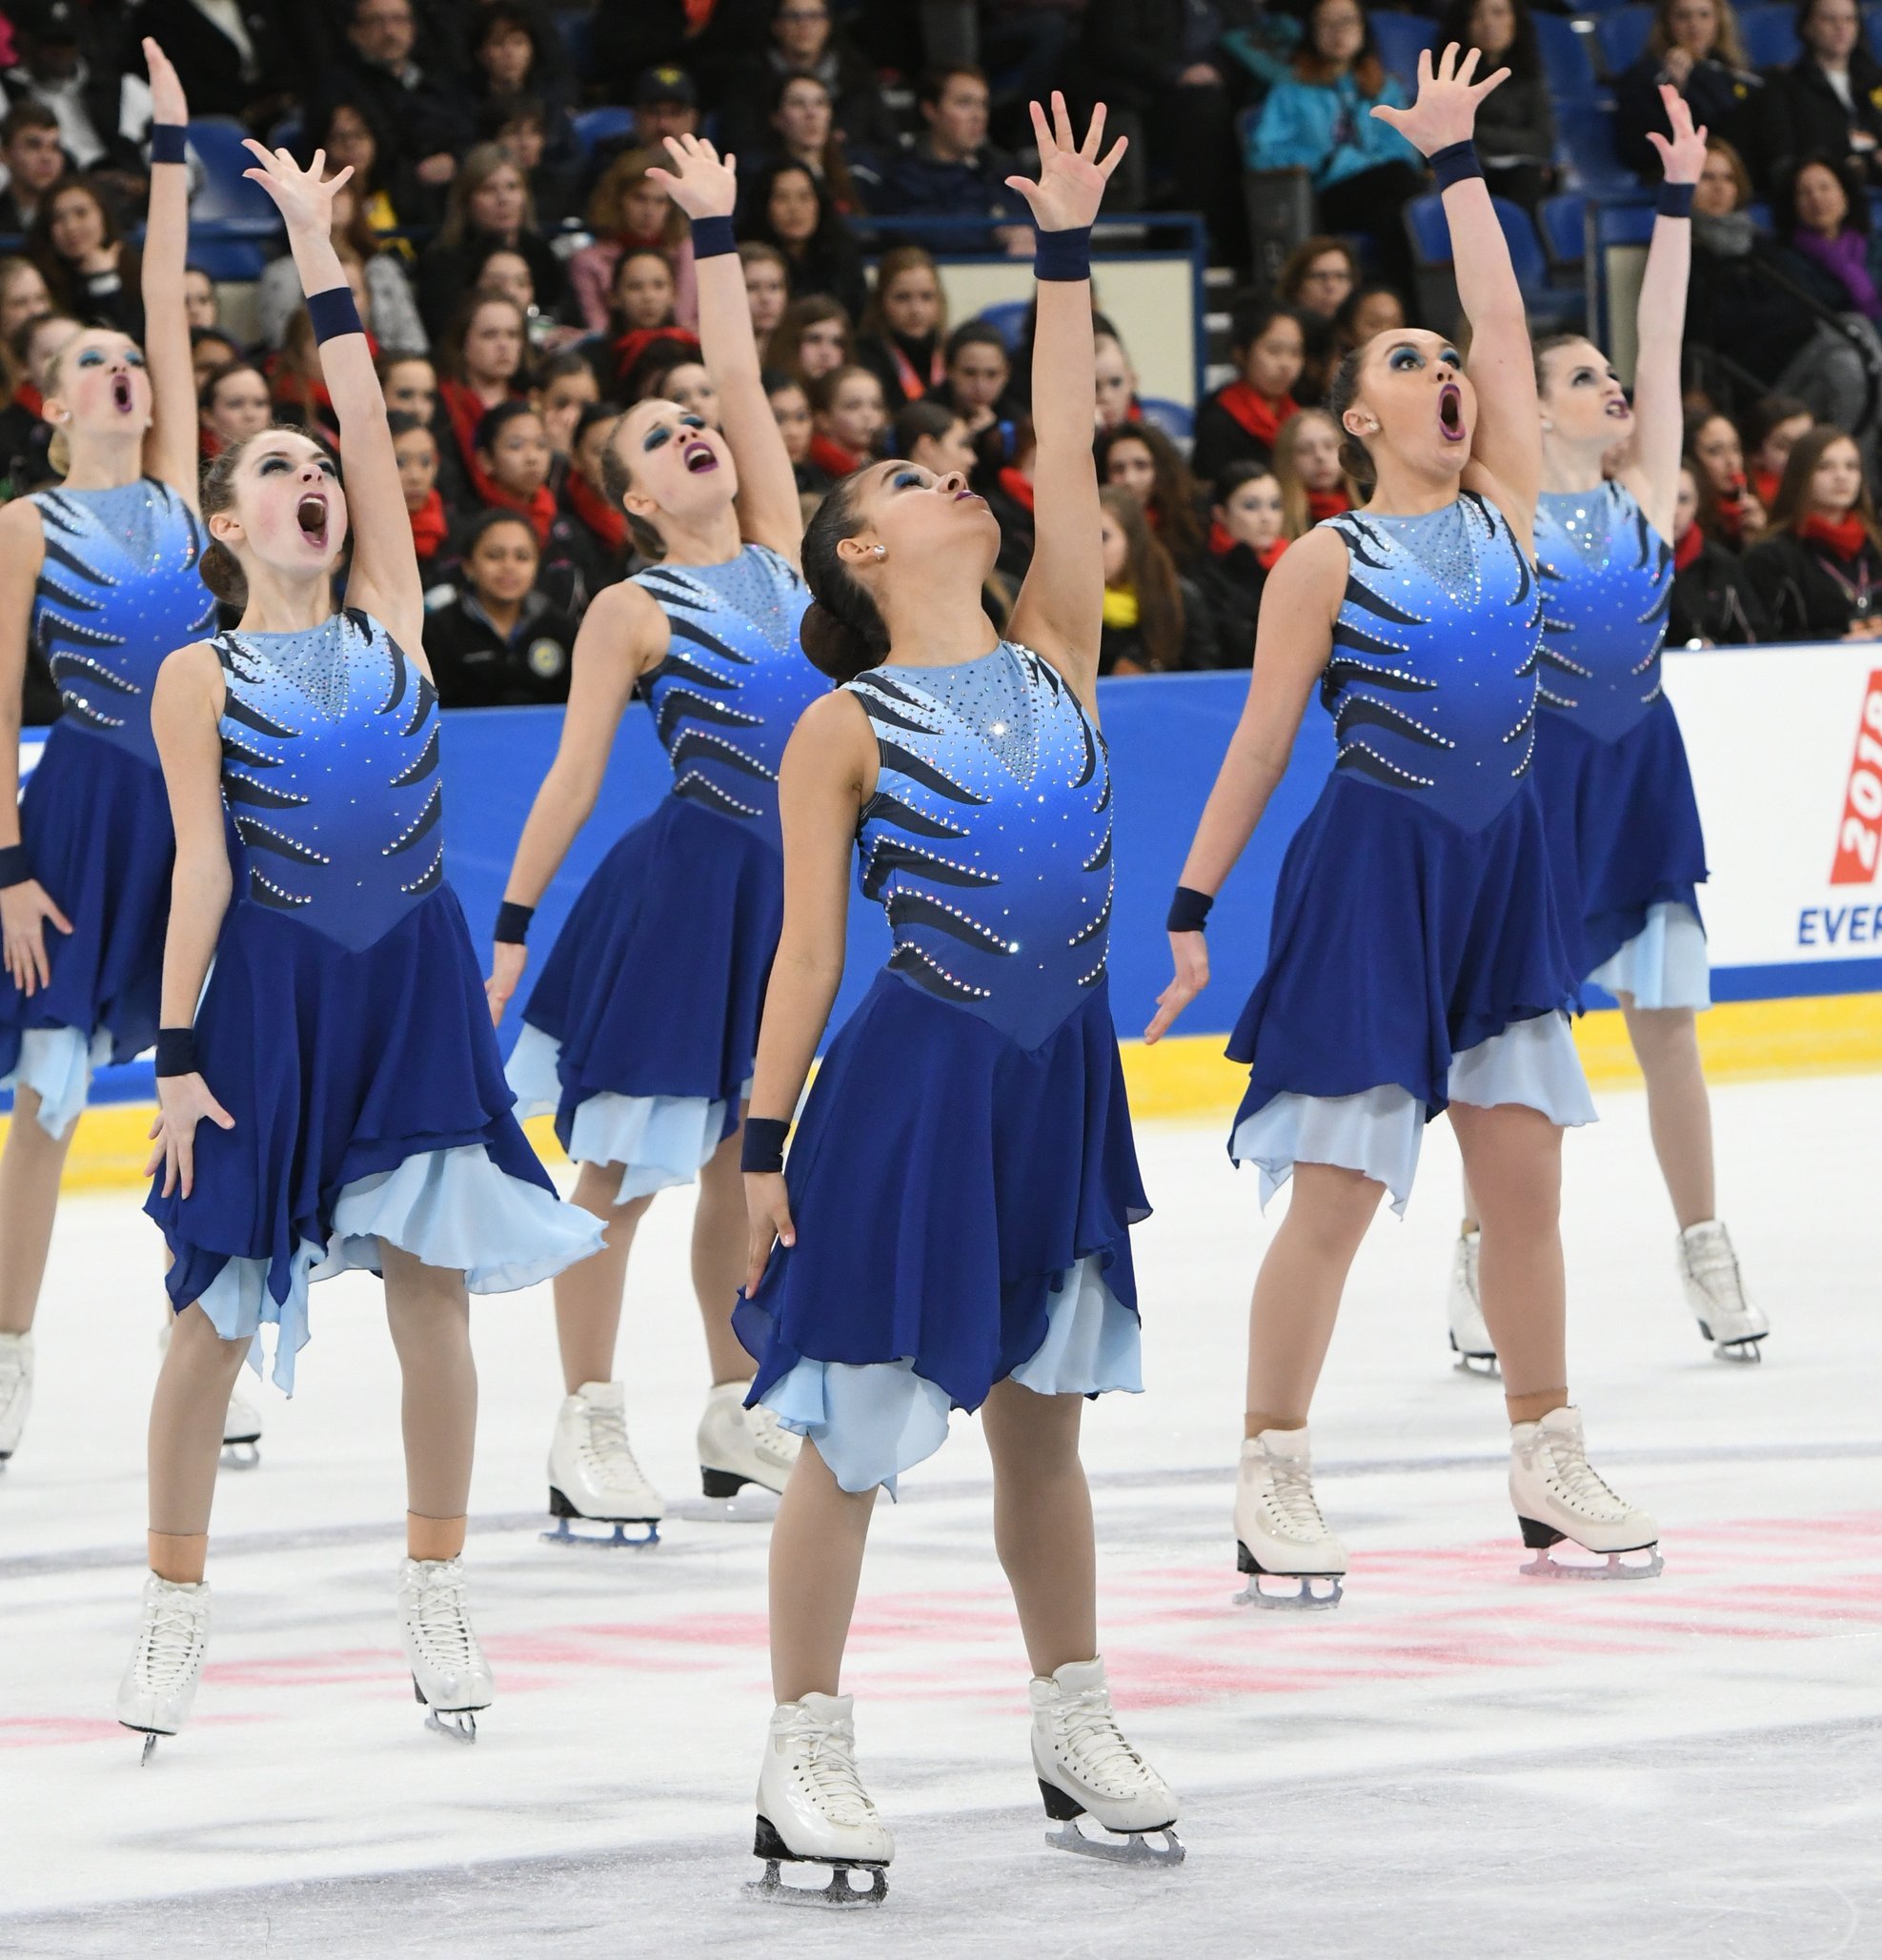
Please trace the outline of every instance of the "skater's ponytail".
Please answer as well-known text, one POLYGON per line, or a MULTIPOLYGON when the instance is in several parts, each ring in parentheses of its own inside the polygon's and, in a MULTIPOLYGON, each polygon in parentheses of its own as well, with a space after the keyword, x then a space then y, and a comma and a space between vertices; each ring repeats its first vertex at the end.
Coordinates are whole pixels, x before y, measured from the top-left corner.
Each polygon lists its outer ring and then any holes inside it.
POLYGON ((1342 357, 1327 390, 1325 408, 1342 435, 1339 457, 1342 468, 1362 493, 1362 501, 1376 485, 1377 472, 1366 446, 1345 427, 1344 416, 1357 399, 1365 351, 1364 346, 1351 349, 1342 357))
MULTIPOLYGON (((250 437, 223 448, 204 469, 199 489, 199 506, 206 535, 209 517, 233 506, 236 473, 250 437)), ((221 604, 238 608, 247 604, 246 577, 234 555, 226 545, 210 537, 199 560, 199 573, 205 584, 221 604)))
POLYGON ((801 645, 811 663, 840 684, 880 663, 890 648, 887 630, 874 597, 842 561, 837 547, 859 532, 862 521, 855 511, 852 491, 860 472, 843 479, 829 492, 807 526, 801 548, 803 571, 814 600, 800 623, 801 645))

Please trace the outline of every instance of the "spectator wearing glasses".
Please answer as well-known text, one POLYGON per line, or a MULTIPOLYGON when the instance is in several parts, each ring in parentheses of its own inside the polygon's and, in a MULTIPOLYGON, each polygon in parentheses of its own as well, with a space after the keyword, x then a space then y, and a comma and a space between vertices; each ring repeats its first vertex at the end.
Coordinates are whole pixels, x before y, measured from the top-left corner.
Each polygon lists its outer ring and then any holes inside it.
POLYGON ((770 10, 767 35, 728 77, 723 114, 726 144, 737 152, 755 152, 766 140, 771 102, 784 76, 809 74, 822 83, 831 100, 836 129, 851 151, 880 151, 892 148, 895 134, 873 65, 833 21, 827 0, 779 0, 770 10))
POLYGON ((381 163, 409 166, 417 182, 435 192, 450 183, 456 172, 458 153, 471 142, 473 120, 467 96, 434 64, 416 59, 417 28, 411 0, 352 0, 340 57, 321 82, 314 123, 324 122, 335 103, 352 103, 369 123, 382 149, 391 152, 381 163))
POLYGON ((0 193, 0 233, 22 234, 30 228, 48 192, 67 172, 67 161, 61 145, 57 116, 41 102, 28 100, 17 103, 0 122, 0 163, 4 163, 7 174, 6 190, 0 193))
POLYGON ((1305 359, 1299 398, 1311 401, 1323 395, 1336 363, 1340 313, 1359 286, 1359 266, 1351 247, 1342 238, 1325 234, 1307 237, 1289 253, 1277 281, 1277 296, 1299 317, 1305 339, 1305 359))

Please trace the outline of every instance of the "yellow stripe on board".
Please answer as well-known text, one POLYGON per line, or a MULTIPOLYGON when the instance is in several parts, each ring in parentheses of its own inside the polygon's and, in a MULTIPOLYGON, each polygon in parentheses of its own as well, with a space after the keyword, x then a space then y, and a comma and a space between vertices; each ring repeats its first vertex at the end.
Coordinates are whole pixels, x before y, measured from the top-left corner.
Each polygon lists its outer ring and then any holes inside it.
MULTIPOLYGON (((1868 993, 1722 1003, 1699 1018, 1700 1040, 1707 1076, 1715 1082, 1882 1070, 1882 994, 1868 993)), ((1173 1038, 1150 1049, 1135 1040, 1122 1045, 1132 1112, 1138 1119, 1226 1120, 1240 1099, 1246 1072, 1223 1057, 1221 1036, 1173 1038)), ((153 1107, 121 1102, 89 1109, 80 1119, 62 1182, 66 1189, 100 1189, 142 1184, 153 1107)), ((1576 1041, 1589 1080, 1596 1087, 1632 1087, 1640 1082, 1620 1014, 1610 1011, 1585 1015, 1576 1024, 1576 1041)), ((535 1147, 551 1163, 560 1159, 551 1117, 530 1119, 524 1127, 535 1147)), ((11 1118, 0 1117, 0 1136, 11 1118)))

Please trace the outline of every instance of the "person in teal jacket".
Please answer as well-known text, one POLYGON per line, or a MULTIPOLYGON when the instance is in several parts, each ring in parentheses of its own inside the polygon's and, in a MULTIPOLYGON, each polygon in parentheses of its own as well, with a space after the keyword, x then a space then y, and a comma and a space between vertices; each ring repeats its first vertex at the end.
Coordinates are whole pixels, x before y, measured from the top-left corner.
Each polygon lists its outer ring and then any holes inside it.
POLYGON ((1376 104, 1404 107, 1406 97, 1380 61, 1369 21, 1359 0, 1315 0, 1307 18, 1305 36, 1287 77, 1271 88, 1249 136, 1246 161, 1252 171, 1305 168, 1312 177, 1323 232, 1366 233, 1372 240, 1382 272, 1392 282, 1409 291, 1413 270, 1402 216, 1403 205, 1429 186, 1422 157, 1393 128, 1370 113, 1376 104))

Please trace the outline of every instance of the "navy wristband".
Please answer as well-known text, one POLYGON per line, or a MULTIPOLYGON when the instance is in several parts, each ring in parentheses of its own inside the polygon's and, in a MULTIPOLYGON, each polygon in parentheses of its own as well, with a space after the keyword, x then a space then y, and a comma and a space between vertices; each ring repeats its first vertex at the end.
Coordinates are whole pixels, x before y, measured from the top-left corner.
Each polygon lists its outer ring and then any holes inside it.
POLYGON ((1677 184, 1664 181, 1659 190, 1656 210, 1656 215, 1675 218, 1690 218, 1695 188, 1694 184, 1677 184))
POLYGON ((1038 231, 1034 262, 1035 278, 1042 281, 1075 282, 1088 279, 1090 275, 1090 227, 1072 230, 1038 231))
POLYGON ((159 1028, 156 1041, 154 1073, 158 1078, 187 1075, 199 1072, 194 1027, 159 1028))
POLYGON ((1467 138, 1433 152, 1428 159, 1440 192, 1455 184, 1473 178, 1482 179, 1484 173, 1472 139, 1467 138))
POLYGON ((26 847, 21 843, 0 849, 0 889, 30 881, 32 875, 26 847))
POLYGON ((741 1146, 741 1171, 748 1173, 779 1173, 783 1168, 785 1142, 790 1128, 788 1121, 748 1117, 744 1121, 744 1131, 741 1146))
POLYGON ((493 940, 499 943, 524 944, 535 907, 505 900, 499 904, 493 940))
POLYGON ((1166 919, 1166 929, 1171 933, 1203 932, 1207 916, 1215 901, 1214 896, 1180 885, 1175 890, 1166 919))
POLYGON ((151 164, 181 165, 187 162, 187 126, 152 122, 149 131, 151 164))
POLYGON ((313 326, 316 344, 364 331, 351 288, 345 285, 307 295, 305 305, 313 326))
POLYGON ((729 216, 707 216, 691 220, 691 233, 695 261, 734 253, 737 249, 733 221, 729 216))

